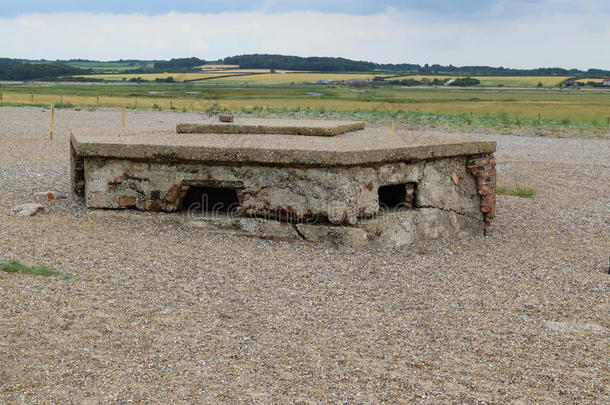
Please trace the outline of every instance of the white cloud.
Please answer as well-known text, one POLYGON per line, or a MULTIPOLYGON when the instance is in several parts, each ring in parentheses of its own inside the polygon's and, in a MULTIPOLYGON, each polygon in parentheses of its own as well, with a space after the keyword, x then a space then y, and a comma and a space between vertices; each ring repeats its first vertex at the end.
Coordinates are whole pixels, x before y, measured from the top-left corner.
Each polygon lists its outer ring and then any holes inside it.
POLYGON ((610 60, 606 51, 610 42, 610 15, 597 13, 586 15, 552 14, 532 16, 509 20, 434 22, 423 19, 420 13, 388 10, 376 15, 353 15, 298 12, 275 14, 255 12, 212 14, 185 14, 171 13, 159 16, 97 14, 84 13, 34 14, 0 20, 0 52, 7 57, 59 59, 82 58, 106 60, 123 58, 154 59, 194 56, 210 60, 241 53, 277 53, 307 56, 341 56, 354 59, 381 62, 435 63, 461 65, 487 65, 513 67, 553 66, 587 68, 594 67, 610 69, 610 60))

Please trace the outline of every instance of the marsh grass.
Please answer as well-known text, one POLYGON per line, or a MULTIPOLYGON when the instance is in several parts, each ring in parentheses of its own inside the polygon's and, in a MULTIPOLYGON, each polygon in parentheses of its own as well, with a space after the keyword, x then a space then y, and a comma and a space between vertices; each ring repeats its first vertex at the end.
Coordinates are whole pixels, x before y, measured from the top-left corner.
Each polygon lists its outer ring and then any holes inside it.
POLYGON ((610 92, 604 91, 577 92, 537 90, 427 89, 413 88, 372 88, 358 90, 343 86, 268 86, 159 84, 145 83, 137 85, 63 85, 40 86, 2 85, 3 98, 0 105, 30 105, 49 106, 61 101, 73 106, 120 107, 161 110, 206 111, 216 103, 220 111, 238 111, 259 116, 282 116, 339 119, 354 119, 381 124, 390 120, 409 129, 425 129, 430 128, 461 132, 477 129, 488 129, 501 134, 520 134, 538 136, 593 136, 608 137, 610 133, 610 92), (36 105, 30 101, 33 93, 36 105))
POLYGON ((69 278, 70 275, 46 267, 40 266, 29 266, 21 263, 17 261, 12 260, 7 262, 0 262, 0 270, 8 273, 27 274, 31 275, 48 276, 52 276, 64 278, 69 278))
POLYGON ((467 113, 448 113, 424 111, 359 109, 349 110, 314 109, 304 108, 252 108, 242 107, 238 110, 243 114, 250 115, 261 118, 274 118, 278 117, 340 119, 355 120, 384 125, 390 122, 404 126, 408 129, 423 129, 432 128, 460 132, 468 132, 478 128, 504 134, 511 134, 520 132, 535 131, 535 135, 544 136, 561 136, 565 134, 572 136, 607 136, 606 123, 587 121, 579 122, 570 120, 567 125, 565 120, 545 118, 515 116, 505 113, 496 114, 490 113, 479 114, 467 113))

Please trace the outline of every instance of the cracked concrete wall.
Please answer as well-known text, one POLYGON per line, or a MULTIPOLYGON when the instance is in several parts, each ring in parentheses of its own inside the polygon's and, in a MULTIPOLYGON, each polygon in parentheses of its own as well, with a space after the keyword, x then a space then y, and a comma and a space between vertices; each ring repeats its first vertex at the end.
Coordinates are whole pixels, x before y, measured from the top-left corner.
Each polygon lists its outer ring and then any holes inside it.
POLYGON ((372 166, 324 167, 218 166, 199 164, 159 162, 145 162, 113 159, 85 158, 85 198, 88 207, 116 209, 134 207, 142 210, 171 212, 181 209, 182 200, 192 185, 237 188, 241 206, 237 213, 242 215, 271 217, 294 220, 305 220, 318 216, 335 224, 354 225, 366 218, 371 218, 379 215, 378 187, 390 184, 416 183, 415 208, 438 210, 482 221, 480 206, 481 198, 477 191, 477 182, 474 176, 466 170, 466 156, 409 163, 391 163, 372 166))
POLYGON ((303 240, 315 243, 322 243, 340 246, 376 248, 395 248, 407 246, 419 241, 431 239, 463 237, 483 234, 484 223, 479 220, 453 212, 432 208, 393 212, 370 219, 361 220, 356 226, 334 226, 326 224, 288 223, 258 218, 250 218, 197 215, 188 219, 191 225, 211 231, 223 231, 269 239, 290 241, 291 240, 303 240))
POLYGON ((416 194, 415 207, 422 208, 435 208, 453 212, 482 220, 476 178, 466 171, 466 158, 455 159, 444 159, 423 165, 422 174, 419 181, 416 194))

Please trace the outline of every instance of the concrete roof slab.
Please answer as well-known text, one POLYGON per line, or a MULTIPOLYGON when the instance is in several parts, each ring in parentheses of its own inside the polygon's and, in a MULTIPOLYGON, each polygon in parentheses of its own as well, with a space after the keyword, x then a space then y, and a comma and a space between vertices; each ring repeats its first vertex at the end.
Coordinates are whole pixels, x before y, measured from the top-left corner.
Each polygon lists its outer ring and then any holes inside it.
POLYGON ((138 160, 202 162, 232 164, 301 165, 316 166, 348 166, 403 161, 410 161, 494 152, 496 148, 496 142, 475 140, 458 136, 409 131, 396 131, 369 128, 330 137, 262 134, 178 134, 172 130, 154 130, 135 132, 125 132, 103 136, 84 133, 73 135, 71 141, 77 155, 85 157, 99 157, 138 160))
POLYGON ((203 123, 187 123, 177 125, 177 133, 188 134, 277 134, 292 135, 315 136, 335 136, 349 132, 361 130, 365 128, 365 122, 346 121, 314 120, 274 119, 248 118, 235 117, 233 122, 222 122, 214 117, 203 123))

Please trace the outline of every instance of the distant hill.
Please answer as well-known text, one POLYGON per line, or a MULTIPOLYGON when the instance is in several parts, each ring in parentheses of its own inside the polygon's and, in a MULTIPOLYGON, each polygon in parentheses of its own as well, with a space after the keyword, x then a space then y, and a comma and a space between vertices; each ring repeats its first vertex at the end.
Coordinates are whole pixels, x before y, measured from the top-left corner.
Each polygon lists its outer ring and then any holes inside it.
POLYGON ((243 69, 266 69, 289 70, 303 70, 329 72, 338 71, 342 72, 351 71, 361 72, 362 71, 373 71, 379 66, 373 62, 355 61, 343 58, 327 57, 307 57, 261 54, 253 54, 228 57, 223 60, 223 64, 234 65, 239 65, 243 69))
POLYGON ((90 71, 73 67, 59 63, 52 63, 42 62, 34 63, 18 59, 0 58, 0 80, 9 81, 45 80, 50 80, 55 79, 61 76, 86 74, 90 71))
POLYGON ((250 54, 227 57, 222 63, 240 65, 242 69, 266 69, 289 70, 301 70, 331 72, 366 72, 375 71, 398 72, 417 74, 478 75, 500 75, 504 76, 508 75, 561 76, 572 76, 588 74, 595 75, 610 75, 610 70, 590 69, 586 71, 575 69, 551 68, 523 69, 515 69, 500 67, 478 66, 468 66, 458 67, 451 65, 446 66, 435 64, 431 65, 407 64, 380 64, 372 62, 358 61, 343 58, 327 57, 304 57, 267 54, 250 54))
POLYGON ((205 60, 200 59, 195 57, 185 58, 172 59, 169 61, 159 61, 154 63, 154 69, 171 69, 176 68, 180 69, 187 68, 193 68, 205 64, 205 60))

